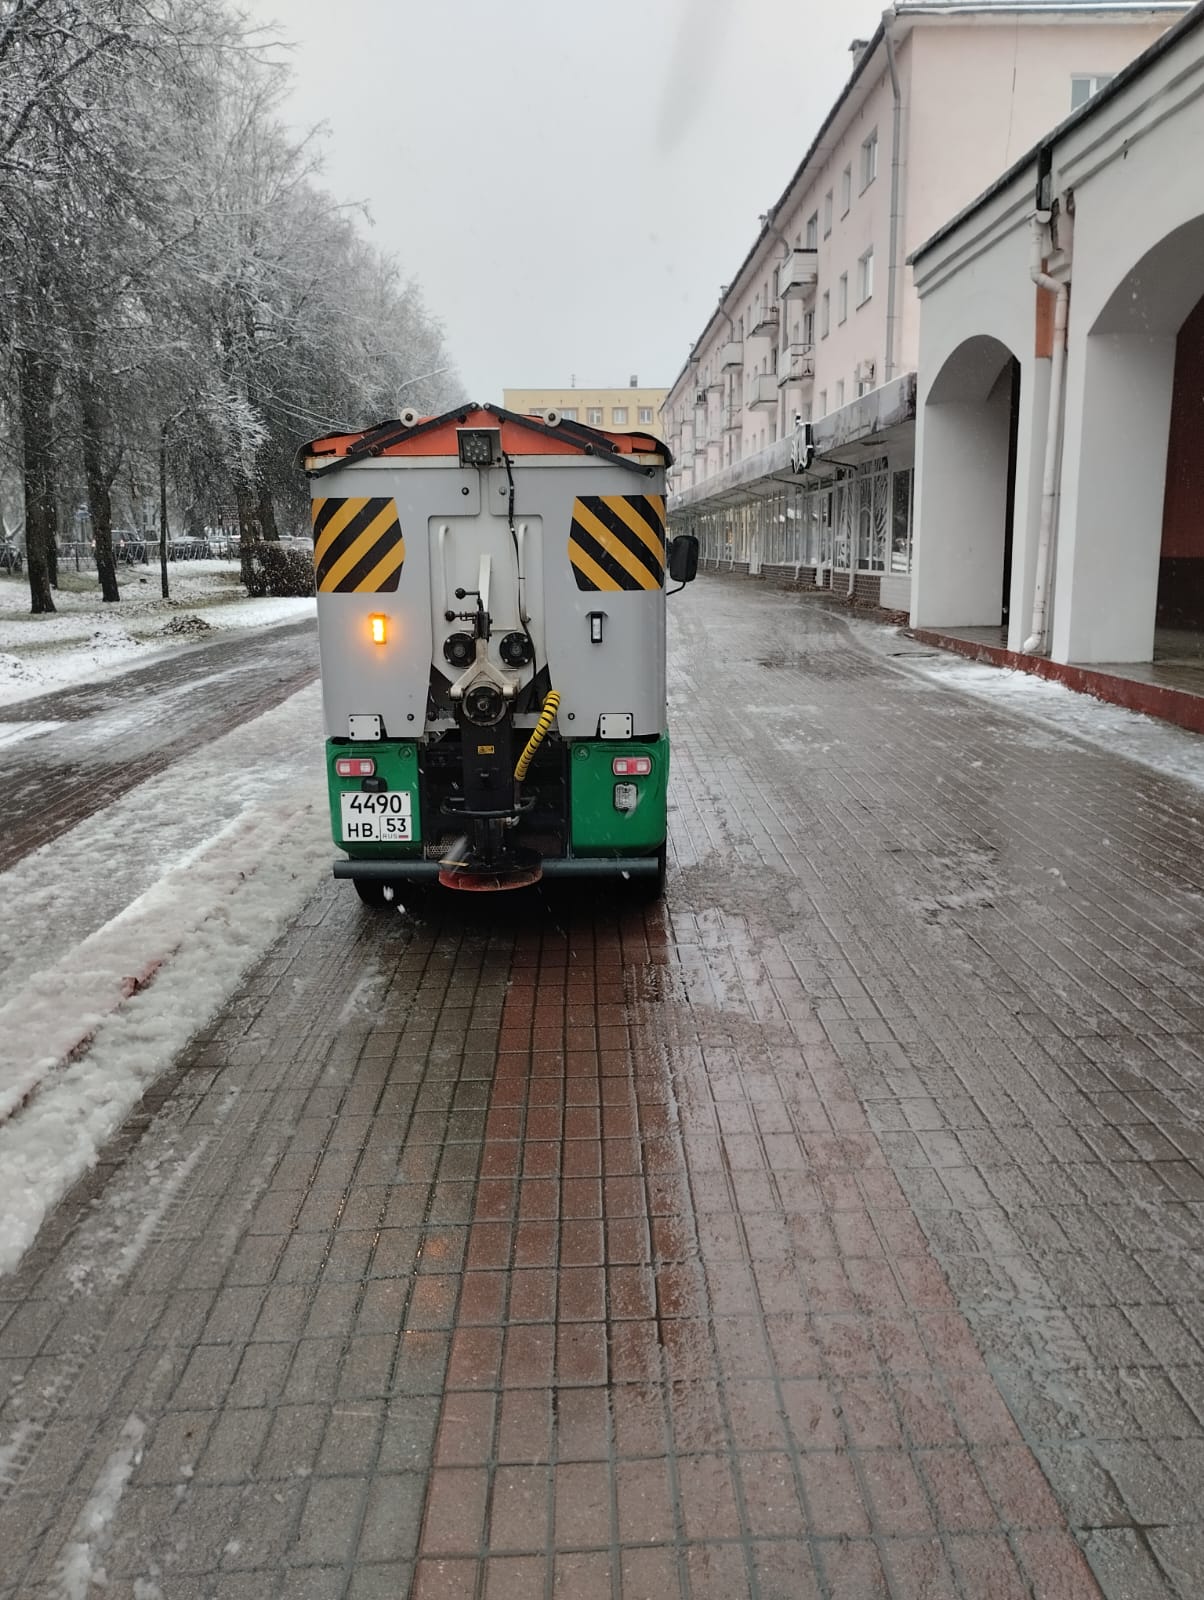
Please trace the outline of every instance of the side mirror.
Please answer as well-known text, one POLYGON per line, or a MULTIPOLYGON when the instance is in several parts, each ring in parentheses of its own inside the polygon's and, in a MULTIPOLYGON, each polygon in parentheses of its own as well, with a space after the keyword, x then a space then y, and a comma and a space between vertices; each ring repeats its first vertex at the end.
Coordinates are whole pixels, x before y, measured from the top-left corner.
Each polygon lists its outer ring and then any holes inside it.
POLYGON ((699 555, 699 539, 693 534, 682 534, 674 537, 669 544, 668 553, 668 568, 670 577, 679 584, 687 584, 693 581, 697 575, 699 555))

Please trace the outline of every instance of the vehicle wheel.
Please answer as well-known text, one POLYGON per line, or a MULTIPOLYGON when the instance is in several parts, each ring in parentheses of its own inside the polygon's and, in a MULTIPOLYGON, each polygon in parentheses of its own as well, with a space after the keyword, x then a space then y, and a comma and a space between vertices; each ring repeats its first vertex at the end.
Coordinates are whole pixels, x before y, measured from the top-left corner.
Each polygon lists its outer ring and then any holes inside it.
POLYGON ((412 881, 401 881, 396 886, 396 899, 394 903, 400 903, 404 911, 414 916, 422 917, 429 912, 435 890, 431 883, 420 883, 412 881))
POLYGON ((665 890, 667 870, 667 846, 663 844, 657 854, 657 870, 655 874, 630 878, 629 887, 632 897, 639 905, 650 905, 658 903, 662 898, 665 890))
POLYGON ((357 878, 353 880, 355 889, 362 903, 366 906, 376 910, 390 909, 395 906, 399 897, 397 891, 399 887, 379 880, 357 878), (393 898, 386 898, 386 889, 393 889, 393 898))

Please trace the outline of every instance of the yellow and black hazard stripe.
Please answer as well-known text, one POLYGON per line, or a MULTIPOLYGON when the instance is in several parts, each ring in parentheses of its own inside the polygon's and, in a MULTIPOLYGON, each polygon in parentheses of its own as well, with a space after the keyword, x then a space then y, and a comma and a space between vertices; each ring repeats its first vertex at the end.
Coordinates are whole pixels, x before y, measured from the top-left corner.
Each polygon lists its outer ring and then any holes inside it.
POLYGON ((315 572, 318 591, 325 593, 371 593, 396 591, 405 555, 404 537, 393 498, 325 498, 312 501, 315 572))
POLYGON ((664 582, 665 530, 663 498, 655 495, 580 496, 574 501, 568 551, 578 589, 590 591, 649 591, 661 588, 664 582))

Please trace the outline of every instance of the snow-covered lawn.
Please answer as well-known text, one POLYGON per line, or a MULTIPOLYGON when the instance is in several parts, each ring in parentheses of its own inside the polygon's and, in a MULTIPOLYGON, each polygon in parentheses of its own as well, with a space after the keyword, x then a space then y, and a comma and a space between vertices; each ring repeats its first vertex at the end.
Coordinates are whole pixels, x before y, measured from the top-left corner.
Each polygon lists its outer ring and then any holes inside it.
POLYGON ((94 573, 61 570, 54 615, 30 616, 27 577, 0 575, 0 703, 14 703, 70 684, 106 675, 227 630, 276 625, 314 614, 313 598, 248 600, 240 583, 237 563, 224 560, 169 563, 170 600, 161 599, 159 568, 119 568, 121 599, 115 606, 102 602, 94 573))
POLYGON ((314 685, 148 781, 0 876, 0 967, 5 979, 0 1015, 0 1273, 12 1270, 59 1199, 90 1165, 145 1089, 167 1070, 190 1036, 212 1016, 312 893, 332 857, 325 796, 319 687, 314 685))

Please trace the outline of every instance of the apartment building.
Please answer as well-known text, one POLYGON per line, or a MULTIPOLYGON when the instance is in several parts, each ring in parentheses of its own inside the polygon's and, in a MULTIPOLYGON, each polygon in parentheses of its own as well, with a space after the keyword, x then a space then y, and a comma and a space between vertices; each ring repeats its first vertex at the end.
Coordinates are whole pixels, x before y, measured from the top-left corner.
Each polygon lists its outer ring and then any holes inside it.
POLYGON ((640 385, 634 374, 625 388, 553 388, 505 389, 503 403, 506 409, 525 415, 544 414, 553 409, 563 417, 608 430, 626 431, 643 429, 659 438, 663 437, 661 415, 667 392, 664 387, 652 388, 640 385))
POLYGON ((1197 152, 1204 148, 1204 5, 1200 5, 915 253, 914 266, 922 310, 917 447, 918 533, 910 619, 919 627, 972 630, 1018 654, 1043 655, 1060 664, 1181 663, 1188 675, 1146 680, 1199 691, 1204 625, 1204 187, 1197 152))
POLYGON ((669 511, 672 525, 699 533, 706 563, 756 573, 768 568, 905 609, 910 597, 916 376, 920 309, 907 259, 912 251, 1191 9, 1184 3, 1145 4, 1098 0, 896 0, 870 40, 854 42, 851 77, 697 338, 664 404, 664 434, 675 456, 669 511))

